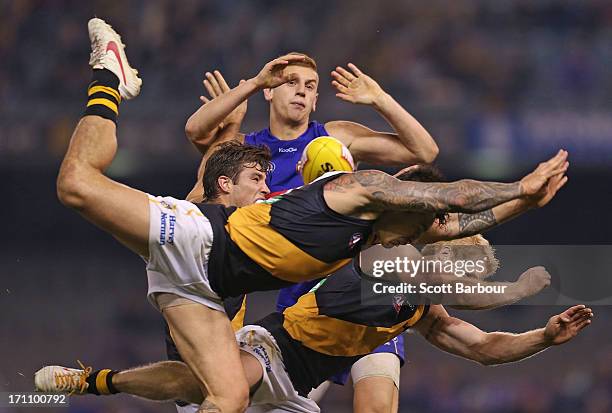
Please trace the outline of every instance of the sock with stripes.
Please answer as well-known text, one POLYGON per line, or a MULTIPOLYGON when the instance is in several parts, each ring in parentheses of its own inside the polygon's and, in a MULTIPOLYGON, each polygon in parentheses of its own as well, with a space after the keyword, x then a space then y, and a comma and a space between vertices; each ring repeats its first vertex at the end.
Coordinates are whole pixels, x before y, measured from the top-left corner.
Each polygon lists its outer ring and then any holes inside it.
POLYGON ((119 83, 117 76, 107 69, 93 69, 92 81, 88 87, 88 101, 84 116, 89 115, 97 115, 110 120, 116 123, 118 114, 118 109, 121 99, 118 89, 119 83))
POLYGON ((107 369, 103 369, 94 372, 89 375, 86 380, 88 384, 87 393, 98 395, 107 395, 119 393, 119 391, 113 386, 112 381, 112 377, 119 372, 118 371, 107 369))

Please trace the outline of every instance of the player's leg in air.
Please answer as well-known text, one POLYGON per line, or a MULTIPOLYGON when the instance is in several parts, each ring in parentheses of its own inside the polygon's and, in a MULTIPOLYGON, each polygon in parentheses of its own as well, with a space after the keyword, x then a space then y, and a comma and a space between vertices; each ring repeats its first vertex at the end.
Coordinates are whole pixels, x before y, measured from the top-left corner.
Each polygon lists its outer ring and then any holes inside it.
MULTIPOLYGON (((120 36, 100 18, 89 21, 89 31, 92 47, 90 64, 93 68, 93 82, 89 85, 87 108, 83 117, 76 127, 58 177, 57 188, 59 198, 63 204, 76 210, 87 219, 111 234, 131 250, 150 261, 160 254, 160 219, 164 217, 163 207, 176 212, 176 228, 181 227, 196 240, 212 242, 212 232, 206 230, 206 220, 194 213, 189 213, 190 203, 179 201, 169 206, 165 199, 151 197, 141 191, 125 186, 106 177, 104 172, 114 158, 117 149, 116 122, 121 100, 135 98, 140 90, 141 81, 128 63, 120 36)), ((234 412, 243 411, 248 403, 248 385, 240 364, 238 348, 228 319, 217 302, 209 306, 184 299, 176 299, 170 293, 162 308, 180 352, 196 376, 205 399, 200 411, 205 412, 213 411, 234 412), (218 370, 218 360, 223 360, 224 369, 218 370)), ((196 253, 206 248, 202 245, 180 245, 179 234, 177 230, 171 245, 179 251, 175 254, 196 253)))

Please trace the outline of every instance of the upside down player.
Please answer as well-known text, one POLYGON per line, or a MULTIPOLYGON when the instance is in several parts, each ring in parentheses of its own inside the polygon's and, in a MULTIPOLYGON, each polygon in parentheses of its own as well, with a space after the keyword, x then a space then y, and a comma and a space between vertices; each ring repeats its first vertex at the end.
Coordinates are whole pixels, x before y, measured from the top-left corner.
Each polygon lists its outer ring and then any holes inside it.
MULTIPOLYGON (((198 205, 168 197, 154 197, 109 179, 103 173, 114 157, 117 146, 115 123, 121 98, 133 98, 139 93, 141 81, 129 65, 119 36, 100 19, 92 19, 89 24, 92 52, 90 63, 94 70, 86 112, 76 128, 58 176, 57 189, 60 200, 112 235, 128 248, 147 260, 147 270, 160 276, 169 297, 152 301, 163 312, 181 355, 192 370, 205 397, 200 411, 239 412, 248 406, 248 384, 240 363, 239 352, 227 317, 223 310, 222 299, 242 293, 275 288, 320 277, 333 272, 350 261, 362 248, 371 243, 389 246, 410 242, 431 225, 435 216, 449 212, 479 212, 513 200, 535 195, 555 176, 563 175, 567 169, 567 153, 563 151, 517 183, 505 184, 465 180, 447 184, 426 184, 400 181, 379 171, 365 171, 326 178, 268 203, 257 204, 237 209, 227 209, 218 205, 198 205), (215 369, 219 357, 225 361, 225 367, 221 372, 215 369), (316 236, 318 244, 309 246, 303 242, 316 236), (330 231, 327 238, 315 234, 323 229, 330 231)), ((265 74, 256 78, 256 82, 269 86, 273 79, 265 74)))
MULTIPOLYGON (((409 328, 415 329, 432 344, 447 352, 487 365, 501 364, 521 360, 550 346, 565 343, 590 324, 593 314, 591 309, 578 305, 552 317, 544 328, 519 334, 498 332, 486 333, 466 322, 448 315, 441 305, 411 305, 407 295, 399 305, 396 297, 388 295, 371 303, 364 299, 363 292, 369 289, 363 283, 361 271, 355 262, 323 280, 283 313, 273 313, 261 320, 238 331, 236 337, 241 349, 241 359, 252 393, 250 412, 320 412, 318 406, 306 396, 311 390, 332 375, 345 369, 378 346, 409 328)), ((122 371, 104 369, 91 373, 91 369, 69 369, 59 366, 47 366, 36 374, 36 386, 39 391, 108 394, 122 392, 157 401, 181 399, 200 404, 203 397, 197 381, 187 366, 181 362, 167 361, 122 371)))
MULTIPOLYGON (((204 156, 197 183, 186 199, 201 202, 203 189, 201 182, 204 163, 216 145, 228 140, 236 140, 250 144, 262 144, 271 148, 274 170, 268 173, 268 183, 274 194, 304 184, 296 168, 296 164, 306 145, 318 136, 333 135, 346 145, 355 160, 386 165, 428 163, 435 159, 438 149, 434 141, 424 128, 372 79, 350 63, 349 70, 338 66, 332 73, 334 79, 332 84, 338 91, 338 98, 352 103, 373 106, 397 133, 378 132, 356 123, 345 121, 334 121, 323 124, 310 120, 310 115, 316 108, 319 79, 316 62, 306 54, 290 53, 267 64, 263 70, 277 75, 281 83, 272 88, 263 89, 265 99, 270 103, 269 128, 244 135, 239 131, 246 109, 247 97, 258 90, 252 83, 243 81, 231 91, 220 72, 207 73, 204 84, 213 101, 200 97, 206 103, 189 118, 185 129, 189 138, 204 156)), ((382 345, 373 356, 353 368, 353 382, 355 386, 354 411, 397 411, 400 360, 403 364, 403 335, 382 345)), ((281 289, 276 308, 281 312, 296 301, 299 296, 312 288, 318 279, 281 289)), ((342 385, 348 379, 346 374, 333 379, 342 385)))

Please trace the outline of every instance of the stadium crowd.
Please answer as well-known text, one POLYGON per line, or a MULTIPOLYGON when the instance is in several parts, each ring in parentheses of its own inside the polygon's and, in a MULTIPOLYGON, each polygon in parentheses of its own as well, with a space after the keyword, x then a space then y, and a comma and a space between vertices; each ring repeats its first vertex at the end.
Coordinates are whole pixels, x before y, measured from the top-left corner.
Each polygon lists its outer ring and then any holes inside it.
MULTIPOLYGON (((122 123, 122 148, 147 155, 171 155, 180 169, 183 157, 197 158, 183 134, 184 121, 197 105, 204 71, 219 68, 233 84, 253 72, 271 57, 288 50, 303 50, 316 57, 320 66, 322 103, 316 115, 322 119, 361 117, 376 126, 376 115, 333 98, 326 71, 352 60, 378 79, 430 129, 442 148, 441 162, 483 146, 506 149, 502 139, 484 144, 473 131, 478 120, 486 119, 500 135, 509 123, 494 123, 518 114, 545 111, 587 114, 594 128, 612 142, 612 124, 598 116, 611 106, 612 80, 607 71, 612 55, 612 4, 602 0, 573 1, 495 1, 360 2, 356 8, 350 0, 298 2, 290 1, 180 1, 159 0, 122 2, 36 1, 31 0, 0 3, 0 166, 32 159, 55 164, 64 150, 74 121, 78 118, 90 69, 85 63, 88 42, 83 25, 104 2, 108 20, 123 31, 133 63, 137 62, 146 84, 138 104, 125 106, 129 116, 122 123)), ((15 237, 33 240, 26 251, 11 249, 6 239, 0 242, 5 274, 21 274, 0 290, 8 307, 18 307, 25 291, 30 292, 28 310, 0 318, 0 330, 12 332, 0 339, 10 354, 0 372, 1 390, 30 385, 32 380, 14 374, 32 371, 39 365, 39 344, 51 339, 66 347, 61 362, 73 364, 74 348, 86 349, 89 364, 133 365, 157 359, 164 354, 159 338, 163 328, 160 316, 149 307, 142 294, 143 282, 141 263, 118 250, 74 253, 77 243, 68 231, 51 233, 50 223, 40 217, 41 225, 15 237), (59 319, 62 311, 79 312, 71 306, 85 298, 91 311, 100 314, 93 329, 88 311, 82 314, 77 324, 85 333, 64 342, 62 332, 73 332, 75 325, 47 325, 33 313, 59 319), (74 260, 79 260, 84 273, 73 273, 74 260), (50 274, 41 285, 35 282, 43 272, 50 274), (100 280, 104 280, 104 294, 100 294, 100 280)), ((612 412, 612 349, 608 327, 612 319, 611 311, 600 311, 589 333, 561 351, 506 367, 486 368, 447 356, 429 348, 419 337, 407 336, 407 366, 402 369, 400 411, 447 412, 471 411, 526 412, 612 412)), ((539 309, 537 315, 515 307, 464 316, 479 326, 517 331, 545 320, 550 308, 539 309)), ((110 400, 82 401, 74 398, 69 412, 95 413, 105 411, 130 412, 174 411, 171 405, 150 405, 123 396, 125 408, 110 400)), ((323 411, 350 411, 350 392, 335 388, 322 403, 323 411)), ((245 129, 262 127, 266 121, 264 100, 251 99, 245 129)), ((270 309, 266 298, 257 303, 262 315, 270 309)), ((22 190, 15 180, 8 190, 22 190)), ((14 177, 26 170, 14 168, 14 177)), ((89 238, 100 238, 92 229, 89 238)))
MULTIPOLYGON (((609 107, 612 81, 607 72, 612 53, 612 5, 607 1, 593 0, 578 2, 521 0, 498 2, 485 1, 363 2, 357 7, 347 0, 333 2, 259 1, 182 1, 178 4, 163 0, 123 2, 33 1, 3 2, 0 19, 0 119, 7 125, 0 154, 39 153, 40 144, 59 157, 63 142, 59 136, 79 113, 66 120, 66 103, 82 97, 81 85, 89 78, 88 66, 81 64, 86 59, 87 41, 82 24, 104 4, 105 17, 121 28, 125 38, 129 39, 132 58, 143 71, 146 84, 142 101, 131 110, 140 120, 124 122, 134 137, 131 144, 140 151, 162 153, 182 147, 181 133, 184 119, 197 106, 204 71, 219 68, 233 84, 250 75, 271 57, 289 50, 302 50, 316 57, 322 72, 320 117, 324 118, 369 117, 375 124, 377 117, 365 110, 362 115, 354 107, 332 98, 327 73, 337 65, 353 61, 377 79, 429 126, 448 154, 479 146, 506 149, 514 144, 503 140, 515 117, 541 118, 546 114, 552 122, 570 118, 566 130, 576 123, 583 125, 575 131, 598 144, 589 127, 609 139, 612 135, 612 124, 600 113, 609 107), (495 142, 483 142, 474 131, 475 124, 494 130, 495 142), (44 128, 45 136, 30 132, 44 128), (31 115, 26 118, 24 109, 29 108, 31 115)), ((251 104, 246 126, 256 128, 264 124, 264 104, 251 104)), ((592 149, 589 154, 596 157, 600 152, 592 149)))

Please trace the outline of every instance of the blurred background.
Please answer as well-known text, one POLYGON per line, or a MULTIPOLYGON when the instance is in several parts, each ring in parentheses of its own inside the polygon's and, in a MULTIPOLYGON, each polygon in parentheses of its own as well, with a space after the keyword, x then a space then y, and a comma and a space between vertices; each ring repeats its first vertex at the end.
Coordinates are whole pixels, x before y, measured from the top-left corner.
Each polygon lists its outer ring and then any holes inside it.
MULTIPOLYGON (((328 72, 351 61, 374 78, 429 130, 442 149, 437 163, 449 176, 513 181, 561 148, 570 150, 570 181, 551 204, 489 233, 495 244, 611 244, 612 176, 612 77, 608 72, 612 59, 612 2, 603 0, 555 1, 544 0, 324 1, 63 1, 0 0, 0 190, 3 195, 0 246, 0 391, 30 391, 33 386, 32 373, 45 364, 76 365, 76 358, 88 365, 118 369, 164 358, 162 317, 145 301, 146 282, 143 263, 109 237, 60 205, 55 196, 54 179, 73 128, 85 104, 85 88, 90 78, 87 20, 94 15, 105 19, 121 32, 132 64, 139 69, 144 82, 141 97, 122 106, 118 130, 120 150, 110 172, 117 179, 152 193, 182 197, 192 188, 199 159, 182 132, 187 117, 198 108, 204 72, 219 68, 233 87, 241 78, 253 77, 268 60, 288 51, 305 51, 317 60, 321 80, 318 109, 313 117, 322 122, 340 119, 357 121, 378 130, 389 128, 373 109, 336 100, 328 72)), ((516 364, 489 369, 443 354, 412 334, 407 339, 408 364, 402 369, 400 412, 543 412, 612 412, 612 308, 599 306, 592 326, 573 342, 516 364)), ((543 326, 549 317, 565 308, 516 306, 480 313, 454 312, 484 329, 518 331, 543 326)), ((69 412, 173 412, 171 404, 153 404, 125 396, 109 397, 73 398, 69 412)), ((324 412, 351 412, 351 385, 331 388, 322 406, 324 412)), ((243 130, 267 127, 267 108, 262 96, 252 97, 243 130)), ((250 321, 273 310, 274 293, 256 294, 248 315, 250 321)), ((575 277, 594 278, 585 262, 585 272, 575 277)))

